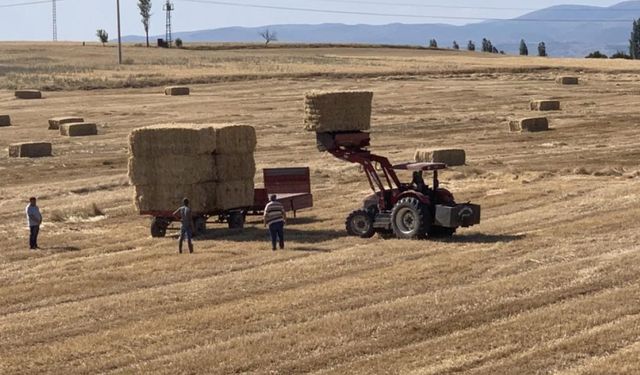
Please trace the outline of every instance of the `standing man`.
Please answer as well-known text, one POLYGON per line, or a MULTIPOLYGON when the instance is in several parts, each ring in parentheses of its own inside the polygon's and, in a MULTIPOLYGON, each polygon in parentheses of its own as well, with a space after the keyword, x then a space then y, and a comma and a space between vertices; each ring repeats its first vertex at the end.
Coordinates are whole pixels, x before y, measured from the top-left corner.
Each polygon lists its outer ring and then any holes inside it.
POLYGON ((27 217, 28 225, 30 229, 30 237, 29 242, 31 250, 39 249, 37 239, 38 239, 39 229, 42 222, 42 217, 39 209, 36 204, 36 198, 32 196, 29 200, 29 204, 26 208, 26 213, 27 217))
POLYGON ((264 210, 264 220, 265 226, 268 226, 272 241, 272 250, 276 251, 276 245, 279 238, 279 245, 280 249, 284 249, 284 226, 286 222, 286 213, 282 204, 276 200, 276 195, 271 195, 270 201, 266 206, 264 210))
POLYGON ((189 206, 189 199, 184 197, 183 201, 183 205, 174 212, 173 215, 180 218, 181 222, 181 229, 179 239, 179 253, 182 253, 183 242, 186 236, 190 253, 193 253, 193 249, 192 238, 194 225, 193 220, 191 208, 189 206))

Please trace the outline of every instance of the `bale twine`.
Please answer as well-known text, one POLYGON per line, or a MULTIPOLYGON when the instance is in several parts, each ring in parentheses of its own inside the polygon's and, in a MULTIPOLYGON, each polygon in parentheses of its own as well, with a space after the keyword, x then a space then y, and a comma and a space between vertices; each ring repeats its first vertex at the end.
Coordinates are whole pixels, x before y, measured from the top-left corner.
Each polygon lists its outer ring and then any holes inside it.
POLYGON ((165 95, 170 96, 179 96, 190 95, 190 88, 185 86, 170 86, 165 88, 165 95))
POLYGON ((578 85, 579 83, 579 79, 578 77, 566 76, 561 76, 556 79, 556 81, 557 83, 563 85, 578 85))
POLYGON ((414 156, 416 162, 426 162, 443 163, 449 166, 461 166, 466 164, 466 154, 465 150, 461 149, 439 149, 433 150, 421 149, 417 149, 414 156))
POLYGON ((59 129, 62 136, 76 137, 79 136, 92 136, 98 134, 97 127, 96 123, 69 123, 60 125, 59 129))
POLYGON ((49 126, 48 130, 59 130, 60 126, 60 125, 72 123, 83 123, 84 119, 80 117, 55 117, 57 118, 52 118, 48 120, 49 126))
POLYGON ((304 126, 305 130, 319 132, 358 131, 365 131, 370 129, 371 123, 372 101, 373 93, 366 91, 319 92, 316 91, 305 94, 304 103, 305 114, 304 121, 304 126))
POLYGON ((510 131, 515 132, 534 132, 545 131, 549 130, 549 123, 547 117, 536 117, 532 118, 525 118, 520 120, 510 121, 509 125, 510 131))
POLYGON ((16 90, 15 93, 15 97, 19 99, 41 99, 42 95, 41 91, 37 90, 16 90))
POLYGON ((47 142, 29 142, 25 143, 18 143, 10 144, 9 149, 9 157, 19 158, 22 157, 29 157, 31 158, 52 156, 52 144, 47 142))
POLYGON ((0 127, 12 126, 11 125, 11 119, 9 115, 0 115, 0 127))
POLYGON ((556 100, 532 100, 530 103, 530 109, 533 111, 556 111, 560 110, 560 101, 556 100))

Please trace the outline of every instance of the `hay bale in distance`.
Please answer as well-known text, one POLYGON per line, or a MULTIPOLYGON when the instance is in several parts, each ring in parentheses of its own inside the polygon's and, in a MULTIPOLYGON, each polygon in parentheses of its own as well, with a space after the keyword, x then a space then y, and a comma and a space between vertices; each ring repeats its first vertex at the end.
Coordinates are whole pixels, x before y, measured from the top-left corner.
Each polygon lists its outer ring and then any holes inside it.
POLYGON ((560 110, 560 101, 556 100, 532 100, 530 103, 530 109, 533 111, 556 111, 560 110))
POLYGON ((12 126, 11 125, 11 119, 9 115, 0 115, 0 127, 12 126))
POLYGON ((15 93, 15 97, 19 99, 41 99, 42 95, 41 91, 37 90, 16 90, 15 93))
POLYGON ((98 134, 97 127, 96 123, 69 123, 60 125, 59 129, 62 136, 76 137, 77 136, 90 136, 98 134))
POLYGON ((9 146, 9 157, 29 157, 31 158, 52 156, 52 144, 47 142, 29 142, 27 143, 14 143, 9 146))
POLYGON ((461 166, 466 164, 466 154, 465 150, 461 149, 439 149, 435 150, 417 149, 414 157, 416 162, 427 162, 444 163, 448 166, 461 166))
POLYGON ((165 95, 170 96, 179 96, 190 95, 190 88, 185 86, 170 86, 165 88, 165 95))
POLYGON ((578 85, 579 83, 579 79, 578 77, 566 76, 561 76, 557 78, 556 81, 558 84, 567 85, 578 85))
POLYGON ((547 117, 535 117, 533 118, 527 118, 519 120, 511 121, 509 122, 510 131, 515 132, 536 132, 549 130, 549 123, 547 117))
POLYGON ((326 132, 351 131, 365 131, 370 129, 371 123, 372 101, 373 93, 366 91, 344 91, 342 92, 310 92, 305 94, 304 105, 305 109, 304 128, 308 131, 314 131, 319 133, 326 132))
POLYGON ((48 130, 59 130, 60 126, 60 125, 72 123, 83 123, 84 119, 80 117, 55 117, 57 118, 52 118, 48 120, 49 126, 48 130))

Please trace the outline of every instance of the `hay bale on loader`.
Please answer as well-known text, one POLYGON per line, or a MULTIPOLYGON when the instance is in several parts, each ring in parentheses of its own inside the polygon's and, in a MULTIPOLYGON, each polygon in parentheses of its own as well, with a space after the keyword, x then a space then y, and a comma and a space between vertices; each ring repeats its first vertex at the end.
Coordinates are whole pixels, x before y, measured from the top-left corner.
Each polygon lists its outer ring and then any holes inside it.
POLYGON ((98 134, 97 125, 94 123, 69 123, 60 125, 59 129, 62 136, 76 137, 77 136, 92 136, 98 134))
POLYGON ((41 91, 37 90, 16 90, 14 94, 16 98, 21 99, 41 99, 42 95, 41 91))
POLYGON ((0 115, 0 127, 12 126, 11 125, 11 119, 9 115, 0 115))
POLYGON ((31 158, 52 156, 52 144, 47 142, 28 142, 26 143, 18 143, 10 144, 9 149, 9 157, 18 158, 27 157, 31 158))
POLYGON ((556 100, 532 100, 530 103, 530 109, 533 111, 557 111, 561 109, 560 106, 560 101, 556 100))
POLYGON ((135 203, 140 211, 172 211, 180 205, 182 198, 189 197, 194 212, 213 212, 251 206, 254 199, 254 178, 256 169, 254 155, 256 144, 255 128, 249 126, 226 124, 199 125, 191 124, 167 124, 135 129, 130 135, 129 179, 135 187, 135 203))
POLYGON ((58 117, 52 118, 48 120, 49 127, 47 128, 50 130, 59 130, 60 126, 60 125, 72 123, 83 123, 84 119, 80 117, 75 117, 67 116, 65 117, 58 117))
POLYGON ((515 132, 536 132, 545 131, 549 130, 549 123, 547 117, 536 117, 532 118, 526 118, 519 120, 510 121, 509 125, 510 131, 515 132))
POLYGON ((578 77, 568 76, 561 76, 556 78, 556 83, 563 85, 578 85, 579 83, 579 79, 578 77))
POLYGON ((370 129, 371 123, 372 102, 373 92, 363 91, 323 92, 315 91, 305 94, 304 103, 305 111, 304 126, 307 131, 314 131, 319 133, 345 131, 365 131, 370 129))
POLYGON ((181 96, 190 95, 190 88, 185 86, 170 86, 165 88, 165 95, 170 96, 181 96))
POLYGON ((461 166, 466 164, 466 154, 465 150, 461 149, 439 149, 433 150, 421 149, 417 149, 414 156, 416 162, 426 162, 443 163, 449 166, 461 166))

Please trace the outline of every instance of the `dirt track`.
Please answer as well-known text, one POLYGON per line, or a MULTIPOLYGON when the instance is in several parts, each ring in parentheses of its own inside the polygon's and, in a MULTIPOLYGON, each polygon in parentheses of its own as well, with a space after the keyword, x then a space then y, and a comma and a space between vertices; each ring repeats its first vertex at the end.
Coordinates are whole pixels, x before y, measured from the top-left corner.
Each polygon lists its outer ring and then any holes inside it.
POLYGON ((0 255, 0 373, 134 373, 234 373, 238 372, 281 373, 546 373, 587 374, 640 372, 640 229, 640 89, 633 73, 584 72, 580 87, 557 86, 553 81, 557 70, 519 73, 468 73, 432 78, 419 76, 354 79, 286 79, 193 86, 191 97, 164 97, 159 89, 55 92, 40 101, 18 101, 7 91, 0 92, 0 112, 11 114, 14 126, 0 131, 0 238, 5 238, 0 255), (257 167, 310 165, 317 207, 300 215, 288 228, 289 243, 286 252, 267 252, 266 234, 257 219, 241 234, 213 226, 192 256, 175 254, 175 239, 154 240, 148 236, 148 218, 136 216, 131 203, 132 191, 126 180, 126 136, 133 127, 166 122, 240 122, 255 125, 259 136, 257 167), (363 240, 345 237, 343 220, 368 192, 368 186, 357 168, 316 152, 313 135, 301 130, 303 92, 320 88, 375 90, 373 149, 397 162, 410 159, 416 147, 464 147, 468 153, 468 166, 443 173, 442 180, 460 201, 472 200, 483 205, 483 223, 446 241, 363 240), (527 103, 534 98, 558 98, 564 110, 550 113, 552 131, 533 134, 509 134, 507 120, 530 114, 527 103), (47 129, 46 118, 76 114, 102 125, 98 137, 64 139, 47 129), (41 236, 42 251, 28 252, 23 210, 29 195, 38 195, 46 221, 41 236), (18 160, 7 158, 7 144, 27 140, 53 140, 53 158, 18 160), (107 216, 81 218, 93 203, 107 216))

